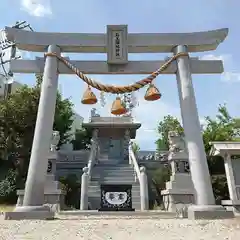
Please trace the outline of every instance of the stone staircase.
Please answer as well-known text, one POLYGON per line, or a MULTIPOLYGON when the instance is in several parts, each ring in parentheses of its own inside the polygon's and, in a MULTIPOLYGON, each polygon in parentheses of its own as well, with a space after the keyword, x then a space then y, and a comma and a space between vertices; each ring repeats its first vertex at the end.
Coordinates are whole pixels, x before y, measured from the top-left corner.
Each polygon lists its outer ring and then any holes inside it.
POLYGON ((115 185, 126 184, 132 185, 132 207, 136 209, 136 210, 140 209, 140 186, 138 180, 135 183, 135 178, 134 171, 133 167, 128 164, 113 164, 113 162, 118 162, 115 160, 109 161, 103 161, 101 159, 99 164, 94 167, 92 171, 92 175, 91 180, 89 184, 88 192, 90 208, 93 210, 99 209, 101 202, 101 184, 115 185), (107 162, 111 162, 111 164, 107 164, 107 162))

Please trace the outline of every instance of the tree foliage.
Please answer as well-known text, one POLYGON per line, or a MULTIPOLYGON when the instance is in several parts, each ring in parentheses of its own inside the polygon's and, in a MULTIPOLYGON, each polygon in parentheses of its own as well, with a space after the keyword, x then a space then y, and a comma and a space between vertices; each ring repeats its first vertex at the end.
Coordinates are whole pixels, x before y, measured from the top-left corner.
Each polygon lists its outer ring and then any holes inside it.
POLYGON ((90 148, 92 133, 90 130, 82 129, 77 129, 75 133, 75 137, 73 141, 72 139, 73 149, 74 150, 86 150, 90 148))
POLYGON ((166 115, 163 120, 159 122, 158 127, 158 132, 160 136, 160 137, 156 142, 157 146, 157 150, 166 150, 169 148, 168 137, 168 132, 171 131, 176 131, 181 135, 184 133, 183 129, 178 119, 170 115, 166 115))
POLYGON ((234 141, 238 140, 240 133, 240 118, 233 118, 229 113, 227 109, 226 105, 220 105, 218 108, 218 114, 217 114, 215 119, 213 119, 209 117, 205 117, 206 124, 205 128, 203 132, 203 137, 205 148, 207 155, 209 155, 211 148, 211 144, 209 144, 213 141, 234 141))
POLYGON ((57 94, 56 105, 54 122, 53 127, 54 130, 59 131, 60 137, 59 145, 61 145, 69 141, 70 137, 71 137, 69 131, 70 131, 72 126, 74 113, 73 110, 73 106, 72 101, 71 103, 69 99, 63 99, 62 95, 58 92, 57 94))
MULTIPOLYGON (((36 120, 41 88, 42 76, 38 74, 36 81, 36 85, 33 87, 29 87, 25 85, 17 90, 16 92, 11 94, 8 98, 0 101, 0 158, 7 160, 11 160, 15 165, 25 172, 27 168, 31 150, 36 120), (22 169, 25 164, 24 170, 22 169)), ((68 139, 68 132, 71 128, 73 120, 73 105, 69 99, 63 99, 60 93, 58 92, 57 96, 55 116, 53 129, 59 131, 61 138, 59 145, 65 143, 68 139)))
POLYGON ((59 181, 63 184, 63 190, 67 191, 66 192, 66 196, 65 201, 66 206, 70 208, 79 209, 80 205, 80 194, 81 184, 76 175, 75 174, 71 174, 65 177, 60 177, 59 181))
POLYGON ((134 141, 132 147, 132 149, 135 155, 136 153, 137 155, 138 151, 140 151, 140 147, 137 142, 134 141))
MULTIPOLYGON (((240 118, 235 118, 230 115, 227 109, 226 105, 219 105, 218 109, 218 113, 214 119, 209 116, 205 117, 205 125, 202 134, 206 153, 209 157, 211 146, 211 142, 216 141, 235 141, 239 140, 240 132, 240 118)), ((158 128, 158 132, 160 136, 158 140, 156 141, 157 145, 157 149, 163 149, 163 147, 168 150, 168 131, 175 131, 182 135, 185 133, 178 119, 172 116, 168 115, 169 116, 165 116, 163 120, 159 122, 158 128)))
POLYGON ((222 174, 220 175, 212 175, 212 179, 211 177, 212 183, 213 191, 215 198, 217 204, 221 204, 221 200, 228 199, 229 199, 229 195, 227 182, 226 177, 226 176, 222 174))
MULTIPOLYGON (((205 149, 207 156, 208 164, 210 173, 212 176, 212 181, 214 192, 215 197, 218 202, 222 199, 226 199, 228 194, 228 190, 226 181, 224 165, 224 159, 220 156, 210 156, 211 142, 216 141, 239 141, 240 131, 240 118, 235 118, 231 116, 227 109, 226 105, 219 105, 217 114, 215 118, 205 117, 205 125, 202 132, 205 149)), ((180 135, 184 133, 183 129, 178 119, 169 115, 164 117, 163 121, 159 121, 158 131, 160 138, 156 141, 157 149, 161 150, 163 149, 167 150, 169 146, 167 141, 168 131, 177 131, 180 135)))
POLYGON ((17 173, 15 170, 9 169, 7 173, 6 178, 1 181, 0 182, 0 204, 4 203, 8 202, 6 203, 12 204, 16 203, 17 198, 16 194, 17 184, 16 185, 17 179, 17 173))

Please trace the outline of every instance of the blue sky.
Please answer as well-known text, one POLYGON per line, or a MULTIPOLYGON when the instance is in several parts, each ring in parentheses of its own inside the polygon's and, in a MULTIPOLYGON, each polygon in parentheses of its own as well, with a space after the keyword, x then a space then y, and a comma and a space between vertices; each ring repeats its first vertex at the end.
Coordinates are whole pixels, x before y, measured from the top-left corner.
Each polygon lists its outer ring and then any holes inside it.
MULTIPOLYGON (((225 27, 229 27, 229 34, 226 40, 216 51, 197 54, 197 56, 213 59, 223 59, 226 72, 222 75, 194 75, 193 79, 199 114, 201 121, 208 115, 215 116, 219 104, 226 103, 232 116, 240 116, 240 103, 239 99, 240 83, 240 61, 238 57, 240 53, 239 43, 240 39, 238 18, 240 6, 240 2, 235 0, 185 0, 179 1, 175 0, 167 1, 151 0, 147 1, 127 0, 116 1, 112 0, 79 0, 63 1, 55 0, 10 0, 1 0, 0 28, 11 25, 18 20, 25 20, 31 24, 35 31, 105 33, 107 24, 128 24, 128 32, 186 32, 210 30, 225 27)), ((163 95, 162 100, 152 103, 143 102, 144 89, 137 93, 139 105, 134 112, 135 119, 143 124, 137 135, 137 140, 142 150, 150 150, 155 149, 156 131, 157 122, 162 119, 164 115, 171 114, 180 118, 180 111, 175 76, 160 75, 155 82, 163 95)), ((59 84, 64 97, 70 97, 75 105, 75 109, 87 122, 91 107, 81 105, 80 101, 85 85, 75 75, 60 77, 59 84)), ((115 76, 95 75, 94 78, 106 83, 119 84, 128 84, 143 77, 142 75, 130 76, 121 75, 115 76)), ((135 54, 130 56, 130 60, 160 60, 166 58, 167 54, 135 54)), ((69 55, 72 59, 105 60, 107 56, 99 54, 81 54, 77 55, 69 55)), ((16 80, 30 85, 34 85, 34 75, 16 75, 16 80)), ((101 115, 108 116, 112 99, 111 95, 107 97, 107 106, 103 109, 97 106, 101 115)), ((34 58, 35 54, 22 53, 24 58, 34 58)))

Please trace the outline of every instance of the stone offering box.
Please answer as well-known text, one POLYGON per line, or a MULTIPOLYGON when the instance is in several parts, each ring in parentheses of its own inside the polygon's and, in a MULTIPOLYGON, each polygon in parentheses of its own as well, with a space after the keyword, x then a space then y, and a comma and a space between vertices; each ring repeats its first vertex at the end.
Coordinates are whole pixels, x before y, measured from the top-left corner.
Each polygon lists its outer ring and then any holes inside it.
POLYGON ((132 195, 131 190, 132 192, 132 186, 130 185, 101 185, 101 207, 98 211, 135 211, 132 207, 132 195))

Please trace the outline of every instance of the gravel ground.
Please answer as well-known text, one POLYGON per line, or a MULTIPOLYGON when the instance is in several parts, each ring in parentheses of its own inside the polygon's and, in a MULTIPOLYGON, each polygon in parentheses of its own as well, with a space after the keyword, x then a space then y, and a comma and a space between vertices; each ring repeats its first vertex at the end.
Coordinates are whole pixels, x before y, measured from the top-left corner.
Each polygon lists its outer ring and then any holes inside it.
POLYGON ((61 219, 50 221, 5 221, 1 215, 0 218, 0 240, 27 240, 31 239, 38 240, 58 240, 65 239, 73 240, 77 239, 92 240, 126 240, 130 239, 145 240, 165 239, 170 240, 206 240, 210 239, 225 240, 240 240, 240 219, 207 221, 206 220, 198 221, 192 221, 185 219, 146 219, 120 218, 102 219, 95 217, 66 217, 62 216, 61 219))

